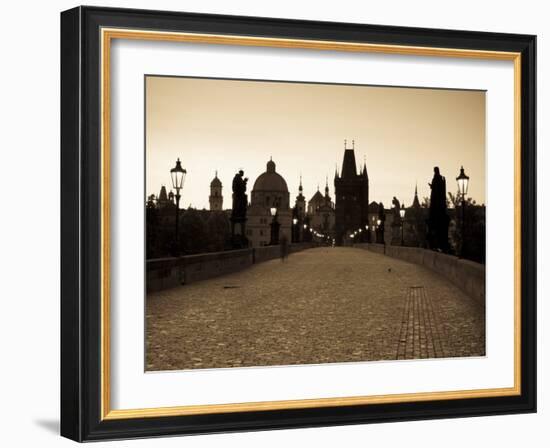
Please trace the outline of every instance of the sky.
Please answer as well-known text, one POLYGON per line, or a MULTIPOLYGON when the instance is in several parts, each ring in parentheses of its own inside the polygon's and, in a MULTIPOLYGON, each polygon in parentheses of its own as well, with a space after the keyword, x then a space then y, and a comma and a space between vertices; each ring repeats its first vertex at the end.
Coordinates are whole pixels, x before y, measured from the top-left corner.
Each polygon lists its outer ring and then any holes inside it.
POLYGON ((310 199, 319 187, 323 193, 327 176, 331 196, 334 197, 334 176, 336 165, 340 171, 344 153, 344 139, 350 148, 354 139, 358 170, 366 160, 370 188, 369 201, 382 201, 388 209, 394 195, 407 206, 412 203, 416 183, 420 200, 429 195, 434 166, 439 166, 442 175, 447 178, 447 191, 456 192, 456 179, 462 164, 470 178, 468 195, 480 203, 485 203, 485 91, 478 91, 349 85, 297 83, 146 76, 146 193, 158 195, 162 184, 171 189, 170 171, 178 157, 187 171, 180 207, 208 208, 209 186, 217 171, 223 186, 224 208, 231 208, 231 181, 236 172, 242 168, 249 179, 249 192, 257 177, 266 170, 266 164, 272 156, 277 171, 287 181, 293 205, 301 175, 306 199, 310 199))

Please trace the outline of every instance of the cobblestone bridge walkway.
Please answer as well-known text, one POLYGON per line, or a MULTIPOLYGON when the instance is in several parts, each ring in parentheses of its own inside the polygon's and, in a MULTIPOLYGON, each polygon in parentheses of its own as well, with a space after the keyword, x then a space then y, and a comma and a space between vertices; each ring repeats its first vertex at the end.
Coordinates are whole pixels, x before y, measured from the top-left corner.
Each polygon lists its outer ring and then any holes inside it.
POLYGON ((147 328, 147 370, 159 370, 301 364, 356 361, 467 356, 480 356, 485 354, 485 309, 442 277, 425 268, 361 249, 337 247, 311 249, 291 255, 285 263, 273 260, 255 265, 245 271, 148 295, 146 312, 147 328))

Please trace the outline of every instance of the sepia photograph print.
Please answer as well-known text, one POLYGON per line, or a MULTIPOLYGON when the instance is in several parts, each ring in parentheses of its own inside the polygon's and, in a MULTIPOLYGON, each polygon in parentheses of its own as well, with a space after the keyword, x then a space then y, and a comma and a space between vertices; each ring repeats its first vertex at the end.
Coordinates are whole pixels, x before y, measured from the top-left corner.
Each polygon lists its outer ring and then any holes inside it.
POLYGON ((156 371, 281 366, 485 356, 486 102, 486 91, 182 77, 147 75, 145 79, 145 190, 144 194, 146 299, 145 371, 156 371))

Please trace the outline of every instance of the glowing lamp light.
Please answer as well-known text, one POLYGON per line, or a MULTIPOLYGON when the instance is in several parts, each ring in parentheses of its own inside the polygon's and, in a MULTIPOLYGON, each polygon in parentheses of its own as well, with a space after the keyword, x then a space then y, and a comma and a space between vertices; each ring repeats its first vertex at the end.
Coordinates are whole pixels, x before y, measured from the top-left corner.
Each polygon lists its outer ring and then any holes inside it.
POLYGON ((468 191, 469 178, 470 177, 465 174, 463 166, 461 166, 460 173, 458 177, 456 179, 458 187, 459 192, 461 195, 464 199, 468 191))

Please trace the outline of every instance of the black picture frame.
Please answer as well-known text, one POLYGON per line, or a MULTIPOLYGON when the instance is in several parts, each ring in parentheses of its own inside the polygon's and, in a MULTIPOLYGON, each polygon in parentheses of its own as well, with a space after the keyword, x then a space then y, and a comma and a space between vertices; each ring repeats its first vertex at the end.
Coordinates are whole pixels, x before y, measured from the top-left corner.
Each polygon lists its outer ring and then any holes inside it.
POLYGON ((536 412, 536 61, 536 36, 525 35, 324 22, 92 7, 77 7, 61 14, 61 435, 79 441, 305 427, 536 412), (100 30, 104 27, 296 39, 370 43, 425 47, 454 48, 521 53, 521 281, 521 395, 511 396, 278 410, 105 420, 101 418, 101 253, 100 249, 101 227, 101 109, 100 30))

